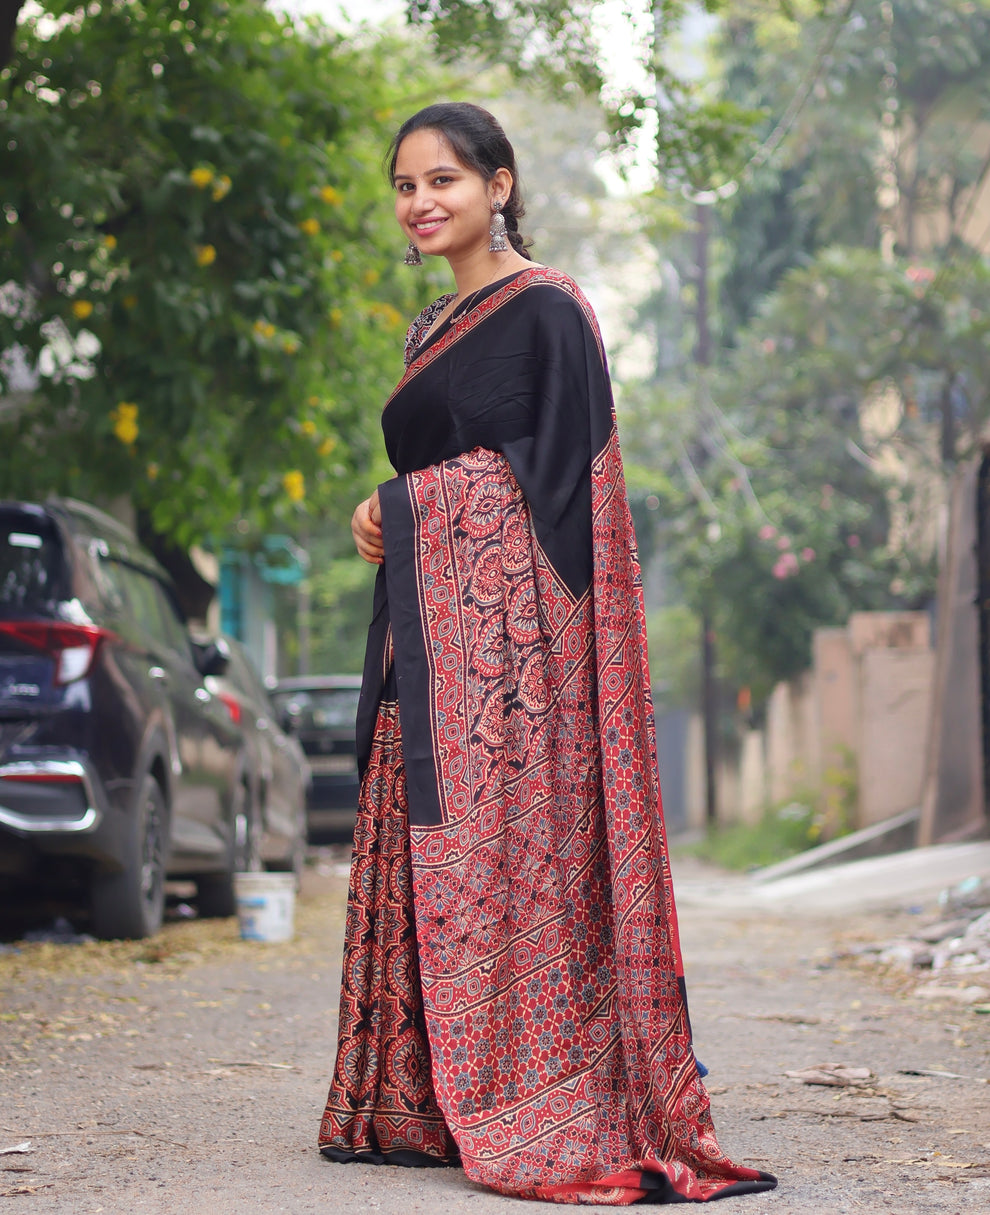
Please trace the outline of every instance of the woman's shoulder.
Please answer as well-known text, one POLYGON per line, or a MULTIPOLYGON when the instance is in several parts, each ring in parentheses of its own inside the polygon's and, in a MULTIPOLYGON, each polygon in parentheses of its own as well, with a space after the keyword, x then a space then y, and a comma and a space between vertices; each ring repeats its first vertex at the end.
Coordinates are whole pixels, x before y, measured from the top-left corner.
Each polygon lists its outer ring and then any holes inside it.
POLYGON ((436 319, 450 301, 455 297, 449 293, 441 296, 425 307, 412 322, 407 331, 405 346, 405 361, 407 366, 413 356, 414 351, 420 346, 436 319))
POLYGON ((514 282, 520 292, 532 293, 539 305, 539 315, 548 321, 552 317, 565 318, 569 316, 582 319, 598 334, 599 327, 593 308, 577 282, 564 272, 550 266, 536 264, 530 268, 522 271, 514 282))

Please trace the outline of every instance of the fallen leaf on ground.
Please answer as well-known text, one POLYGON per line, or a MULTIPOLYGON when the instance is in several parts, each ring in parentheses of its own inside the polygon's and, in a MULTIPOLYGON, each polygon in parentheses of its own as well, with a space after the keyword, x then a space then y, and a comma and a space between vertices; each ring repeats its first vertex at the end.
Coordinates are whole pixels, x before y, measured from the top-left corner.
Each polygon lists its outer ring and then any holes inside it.
POLYGON ((786 1071, 786 1076, 808 1084, 843 1087, 861 1085, 874 1078, 871 1069, 844 1064, 824 1063, 805 1068, 786 1071))
POLYGON ((4 1148, 0 1148, 0 1156, 16 1154, 27 1154, 34 1150, 31 1146, 30 1140, 15 1145, 4 1148))
POLYGON ((215 1058, 209 1058, 209 1062, 218 1064, 228 1068, 235 1067, 262 1068, 282 1070, 297 1070, 295 1065, 280 1063, 256 1061, 226 1061, 215 1058))
POLYGON ((948 1079, 958 1079, 971 1080, 977 1083, 990 1083, 990 1078, 978 1076, 968 1076, 963 1074, 941 1070, 927 1069, 900 1069, 898 1074, 910 1076, 929 1077, 948 1079))

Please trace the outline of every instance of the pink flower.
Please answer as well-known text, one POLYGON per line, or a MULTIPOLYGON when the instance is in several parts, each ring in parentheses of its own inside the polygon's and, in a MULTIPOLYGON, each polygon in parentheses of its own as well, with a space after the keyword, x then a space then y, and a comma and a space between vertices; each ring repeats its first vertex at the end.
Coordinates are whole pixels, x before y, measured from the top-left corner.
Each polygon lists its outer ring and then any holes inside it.
POLYGON ((784 552, 772 568, 773 576, 778 579, 785 579, 798 571, 799 565, 797 556, 792 552, 784 552))
POLYGON ((806 562, 813 561, 816 555, 814 548, 809 547, 805 547, 801 552, 801 558, 806 562))
POLYGON ((790 539, 786 536, 781 536, 777 541, 777 548, 782 551, 790 548, 790 539))
POLYGON ((859 547, 861 542, 859 536, 856 534, 851 534, 847 540, 848 547, 855 549, 859 547))
POLYGON ((936 277, 934 269, 930 267, 917 265, 907 267, 906 276, 911 283, 931 283, 936 277))
POLYGON ((765 541, 773 539, 776 534, 776 528, 770 524, 764 524, 759 530, 758 534, 760 539, 765 541))

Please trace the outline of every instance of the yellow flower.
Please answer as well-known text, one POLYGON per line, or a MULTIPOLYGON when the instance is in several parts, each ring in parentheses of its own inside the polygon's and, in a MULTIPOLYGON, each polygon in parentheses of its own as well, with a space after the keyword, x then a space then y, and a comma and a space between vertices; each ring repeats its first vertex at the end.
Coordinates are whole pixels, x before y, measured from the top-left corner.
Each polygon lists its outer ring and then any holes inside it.
POLYGON ((376 303, 368 310, 371 316, 382 319, 389 328, 395 328, 402 324, 402 316, 391 304, 385 303, 376 303))
POLYGON ((138 407, 135 403, 119 402, 115 410, 111 411, 110 416, 113 423, 113 429, 116 436, 126 446, 131 447, 137 438, 139 431, 137 420, 138 412, 138 407))
POLYGON ((72 302, 71 310, 75 317, 80 320, 85 320, 89 318, 94 310, 94 306, 91 301, 84 299, 77 299, 72 302))
POLYGON ((199 266, 204 267, 211 265, 216 260, 216 250, 212 243, 200 246, 196 246, 196 261, 199 266))
POLYGON ((298 351, 300 344, 297 338, 291 337, 287 337, 282 340, 281 346, 284 352, 290 355, 294 354, 298 351))
POLYGON ((269 321, 259 318, 254 323, 253 328, 256 335, 265 339, 270 339, 276 334, 276 327, 269 321))
POLYGON ((332 308, 329 314, 329 320, 332 327, 337 328, 341 324, 343 317, 343 313, 341 309, 337 308, 332 308))
POLYGON ((310 419, 306 419, 301 423, 300 428, 303 434, 310 436, 314 435, 317 429, 316 424, 310 419))
POLYGON ((307 404, 314 407, 320 404, 320 397, 314 394, 309 396, 307 400, 307 404))
POLYGON ((337 189, 330 185, 326 185, 321 188, 319 193, 323 202, 333 205, 339 205, 343 202, 343 197, 337 189))
POLYGON ((376 285, 380 278, 380 274, 378 270, 369 267, 363 274, 363 281, 365 285, 370 286, 376 285))
POLYGON ((212 170, 205 166, 198 166, 191 171, 189 175, 190 180, 197 188, 204 189, 208 187, 214 180, 214 175, 212 170))
POLYGON ((344 255, 342 251, 338 249, 335 249, 330 252, 330 257, 333 261, 338 263, 344 260, 344 255))
POLYGON ((228 175, 224 174, 214 180, 212 194, 214 201, 219 201, 230 191, 232 184, 231 178, 228 175))
POLYGON ((147 470, 146 469, 148 479, 152 481, 156 480, 159 474, 159 465, 154 462, 148 463, 147 470))
POLYGON ((374 114, 376 121, 389 121, 393 116, 395 111, 391 108, 383 108, 375 111, 374 114))
POLYGON ((102 240, 104 247, 109 250, 112 250, 116 248, 118 243, 117 238, 112 234, 106 234, 102 240))
POLYGON ((292 470, 284 474, 282 480, 282 484, 290 500, 294 502, 301 502, 305 495, 305 479, 302 473, 297 470, 292 470))
POLYGON ((317 454, 321 457, 327 457, 333 451, 336 446, 336 438, 329 436, 320 443, 317 449, 317 454))
POLYGON ((131 309, 135 307, 137 303, 137 298, 134 294, 129 294, 124 296, 122 302, 125 308, 131 309))
POLYGON ((313 217, 308 217, 299 223, 299 229, 308 235, 313 236, 318 234, 320 230, 320 225, 318 220, 313 217))

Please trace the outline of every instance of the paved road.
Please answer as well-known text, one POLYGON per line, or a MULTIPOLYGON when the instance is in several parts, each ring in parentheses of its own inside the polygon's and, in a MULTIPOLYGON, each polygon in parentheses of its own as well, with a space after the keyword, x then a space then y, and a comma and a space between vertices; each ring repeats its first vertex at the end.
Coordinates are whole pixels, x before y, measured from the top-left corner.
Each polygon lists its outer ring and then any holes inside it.
MULTIPOLYGON (((0 957, 0 1150, 28 1141, 30 1152, 0 1156, 0 1211, 49 1215, 150 1212, 172 1215, 357 1212, 511 1214, 520 1202, 481 1191, 456 1171, 413 1171, 330 1165, 313 1148, 333 1054, 346 863, 341 853, 325 852, 309 871, 291 946, 257 945, 238 940, 235 923, 176 922, 152 943, 31 946, 0 957)), ((889 910, 779 911, 749 896, 745 879, 726 879, 682 862, 676 872, 698 1054, 709 1067, 713 1107, 723 1146, 734 1156, 779 1174, 781 1187, 773 1194, 723 1200, 719 1215, 768 1211, 775 1215, 834 1215, 865 1210, 892 1215, 990 1210, 990 1084, 990 1017, 957 1005, 914 998, 916 981, 880 974, 856 959, 856 947, 925 918, 900 912, 904 890, 891 897, 889 910), (823 1062, 869 1067, 872 1080, 854 1089, 811 1087, 783 1074, 823 1062)))

